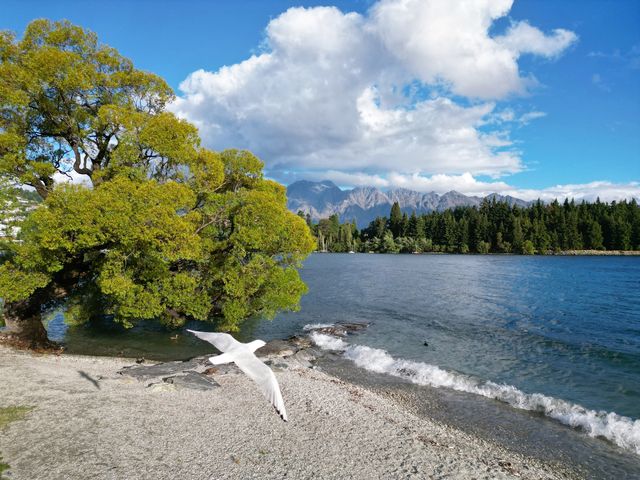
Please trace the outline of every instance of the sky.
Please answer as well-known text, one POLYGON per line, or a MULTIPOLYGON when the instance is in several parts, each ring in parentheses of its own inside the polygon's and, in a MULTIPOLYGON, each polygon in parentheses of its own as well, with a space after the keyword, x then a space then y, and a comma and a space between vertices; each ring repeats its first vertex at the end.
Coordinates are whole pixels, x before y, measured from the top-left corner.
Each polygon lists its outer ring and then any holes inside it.
POLYGON ((524 198, 620 199, 640 196, 640 2, 592 0, 359 0, 347 1, 227 0, 212 1, 112 0, 107 8, 102 1, 1 1, 0 27, 20 34, 33 18, 67 19, 97 33, 100 39, 133 60, 137 67, 163 76, 178 94, 169 109, 198 126, 205 145, 214 149, 247 148, 264 160, 267 176, 286 184, 299 180, 331 180, 344 188, 363 185, 479 195, 497 192, 524 198))

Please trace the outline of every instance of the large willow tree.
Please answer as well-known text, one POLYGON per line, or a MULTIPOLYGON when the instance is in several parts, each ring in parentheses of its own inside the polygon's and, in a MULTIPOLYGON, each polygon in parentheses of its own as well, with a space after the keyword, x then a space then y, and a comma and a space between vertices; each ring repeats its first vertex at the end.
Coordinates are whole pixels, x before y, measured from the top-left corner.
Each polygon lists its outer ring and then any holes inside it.
POLYGON ((5 184, 31 186, 44 200, 25 220, 17 237, 4 242, 0 275, 0 297, 4 302, 5 334, 36 346, 47 342, 40 313, 63 301, 69 321, 81 323, 100 313, 128 327, 142 319, 155 319, 177 327, 188 319, 215 319, 223 330, 236 330, 243 319, 255 315, 271 317, 280 309, 295 309, 306 288, 296 271, 314 243, 304 220, 287 211, 284 187, 263 178, 261 161, 247 151, 229 150, 219 153, 202 148, 196 127, 166 111, 166 104, 173 99, 173 92, 160 77, 137 69, 112 48, 99 43, 95 34, 66 22, 33 21, 19 40, 8 32, 0 33, 0 179, 5 184), (54 182, 65 175, 90 179, 84 184, 54 182))

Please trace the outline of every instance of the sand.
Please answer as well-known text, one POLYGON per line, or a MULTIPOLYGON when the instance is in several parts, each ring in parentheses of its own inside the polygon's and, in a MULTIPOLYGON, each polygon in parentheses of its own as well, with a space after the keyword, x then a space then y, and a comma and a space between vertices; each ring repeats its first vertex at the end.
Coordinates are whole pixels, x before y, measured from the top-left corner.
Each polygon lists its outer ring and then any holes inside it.
POLYGON ((12 423, 0 435, 0 454, 11 467, 6 478, 17 479, 277 479, 283 478, 302 479, 478 479, 499 478, 553 479, 566 478, 563 472, 452 428, 417 416, 391 399, 347 383, 310 368, 294 367, 276 370, 290 420, 283 423, 247 376, 233 371, 212 375, 221 387, 206 391, 179 388, 165 383, 147 387, 146 383, 117 373, 122 367, 133 364, 132 360, 100 357, 37 355, 0 347, 0 407, 19 405, 35 407, 23 420, 12 423))

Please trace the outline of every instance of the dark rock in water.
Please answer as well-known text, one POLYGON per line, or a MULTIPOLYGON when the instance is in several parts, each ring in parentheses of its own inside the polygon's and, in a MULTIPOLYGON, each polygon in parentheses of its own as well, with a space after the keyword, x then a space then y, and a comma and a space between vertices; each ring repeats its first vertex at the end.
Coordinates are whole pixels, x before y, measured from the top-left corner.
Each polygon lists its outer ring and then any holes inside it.
POLYGON ((166 377, 182 373, 196 368, 201 364, 200 359, 193 359, 191 360, 182 362, 182 361, 169 362, 152 365, 135 365, 121 369, 118 373, 123 375, 127 375, 143 381, 161 377, 166 377))
POLYGON ((269 357, 273 356, 280 357, 286 357, 294 354, 300 349, 293 344, 293 343, 286 340, 271 340, 264 346, 255 351, 256 356, 265 356, 269 357))
POLYGON ((306 349, 312 347, 313 344, 309 338, 305 336, 301 336, 296 335, 289 337, 287 340, 292 344, 300 349, 306 349))
POLYGON ((315 332, 327 335, 338 336, 343 337, 347 335, 347 331, 338 325, 333 325, 335 326, 313 328, 309 330, 312 332, 315 332))
POLYGON ((343 337, 347 336, 347 334, 362 330, 368 327, 370 325, 367 323, 363 323, 353 322, 349 323, 345 322, 346 323, 336 323, 335 325, 324 327, 319 327, 310 329, 310 331, 335 336, 343 337))
POLYGON ((349 333, 350 333, 365 329, 370 325, 369 323, 361 322, 341 322, 337 323, 337 325, 343 328, 349 333))
POLYGON ((196 372, 190 371, 183 375, 179 375, 163 378, 163 382, 171 384, 178 388, 185 388, 204 391, 220 387, 220 385, 212 379, 202 374, 196 372))
POLYGON ((424 341, 423 344, 425 346, 429 346, 428 342, 426 341, 424 341))

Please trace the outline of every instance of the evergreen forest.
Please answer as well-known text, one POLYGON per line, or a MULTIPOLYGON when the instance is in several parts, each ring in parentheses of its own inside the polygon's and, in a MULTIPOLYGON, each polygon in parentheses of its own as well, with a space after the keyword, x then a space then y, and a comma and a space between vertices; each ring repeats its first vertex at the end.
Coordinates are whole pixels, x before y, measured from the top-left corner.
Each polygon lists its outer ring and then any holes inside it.
POLYGON ((378 217, 362 230, 358 230, 354 220, 341 223, 337 214, 314 223, 308 215, 298 212, 307 221, 316 237, 318 251, 333 252, 417 253, 430 252, 455 253, 480 253, 549 254, 575 250, 598 250, 602 251, 623 250, 640 250, 640 207, 636 200, 606 203, 599 201, 592 203, 570 201, 545 203, 537 201, 526 207, 512 206, 505 202, 485 199, 479 207, 462 207, 419 215, 403 213, 397 202, 393 204, 388 217, 378 217))

